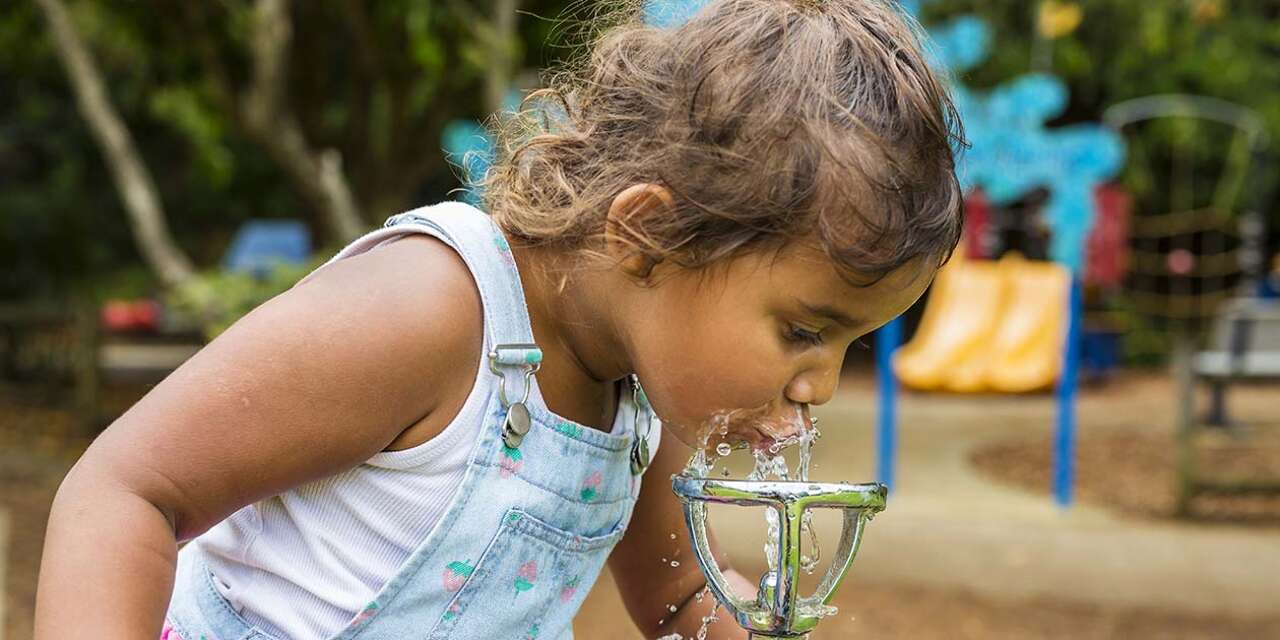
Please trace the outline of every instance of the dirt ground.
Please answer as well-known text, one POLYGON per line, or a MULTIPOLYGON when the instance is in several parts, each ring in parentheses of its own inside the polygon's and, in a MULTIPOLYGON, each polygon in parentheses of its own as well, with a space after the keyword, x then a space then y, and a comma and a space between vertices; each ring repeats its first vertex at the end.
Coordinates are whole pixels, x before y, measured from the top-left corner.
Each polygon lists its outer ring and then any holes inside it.
MULTIPOLYGON (((1079 500, 1138 518, 1166 520, 1176 517, 1176 439, 1172 425, 1159 420, 1152 425, 1123 429, 1080 429, 1076 440, 1076 490, 1079 500)), ((1265 479, 1280 484, 1280 401, 1280 390, 1255 387, 1242 389, 1234 394, 1232 429, 1200 428, 1193 446, 1197 474, 1223 481, 1254 481, 1265 479)), ((1052 442, 1048 434, 996 442, 973 453, 971 460, 985 475, 1034 493, 1048 495, 1051 484, 1052 442)), ((1253 527, 1280 528, 1280 493, 1235 495, 1199 495, 1191 500, 1189 517, 1194 522, 1230 523, 1253 527)), ((1156 380, 1129 378, 1095 394, 1093 399, 1120 405, 1128 395, 1130 402, 1157 401, 1170 388, 1156 380)))
MULTIPOLYGON (((840 617, 824 623, 812 638, 868 637, 925 639, 938 638, 1280 638, 1280 620, 1245 620, 1222 616, 1193 616, 1161 610, 1119 609, 1044 601, 994 602, 964 591, 906 585, 864 585, 840 594, 840 617)), ((72 432, 68 412, 31 402, 30 393, 0 392, 0 507, 9 512, 11 528, 4 596, 7 600, 4 638, 30 638, 36 579, 48 507, 59 481, 88 442, 60 435, 72 432)), ((1110 429, 1080 435, 1078 471, 1080 499, 1144 517, 1167 518, 1172 506, 1170 433, 1151 432, 1133 433, 1110 429)), ((995 444, 975 454, 974 461, 984 472, 1028 490, 1047 493, 1048 445, 1038 437, 995 444)), ((576 623, 579 638, 640 638, 628 622, 606 575, 592 595, 576 623)), ((1280 509, 1269 499, 1243 505, 1217 502, 1196 505, 1203 519, 1226 519, 1248 528, 1280 526, 1280 509)), ((1161 400, 1141 397, 1144 387, 1140 384, 1092 394, 1090 402, 1115 403, 1118 407, 1161 400)), ((137 396, 138 390, 119 390, 108 398, 108 405, 123 409, 137 396)), ((1274 457, 1237 457, 1228 457, 1226 465, 1272 464, 1274 457)))

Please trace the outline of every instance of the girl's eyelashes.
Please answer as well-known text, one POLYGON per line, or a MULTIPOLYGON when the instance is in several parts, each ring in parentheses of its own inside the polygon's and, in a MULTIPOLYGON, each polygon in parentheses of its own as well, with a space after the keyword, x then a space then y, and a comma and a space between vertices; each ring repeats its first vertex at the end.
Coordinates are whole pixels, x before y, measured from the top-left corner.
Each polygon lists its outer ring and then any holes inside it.
POLYGON ((792 325, 787 328, 786 336, 787 340, 791 342, 815 346, 819 346, 823 344, 823 338, 820 332, 814 332, 792 325))

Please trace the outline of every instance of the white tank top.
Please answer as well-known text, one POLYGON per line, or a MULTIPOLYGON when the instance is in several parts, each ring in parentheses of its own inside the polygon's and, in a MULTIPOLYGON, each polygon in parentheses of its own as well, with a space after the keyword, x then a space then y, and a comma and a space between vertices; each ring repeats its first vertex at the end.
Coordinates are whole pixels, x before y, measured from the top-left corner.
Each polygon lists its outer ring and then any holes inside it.
MULTIPOLYGON (((437 437, 404 451, 380 452, 359 466, 244 507, 194 540, 184 552, 198 552, 212 573, 219 591, 249 623, 278 638, 327 638, 337 634, 398 570, 441 518, 463 478, 468 458, 482 428, 484 404, 497 380, 481 362, 490 347, 487 340, 475 367, 475 385, 459 413, 437 437)), ((375 231, 354 242, 325 264, 370 250, 405 236, 414 230, 394 227, 375 231)), ((621 429, 635 412, 622 395, 612 430, 621 429)), ((656 452, 661 429, 656 427, 650 434, 650 450, 656 452)))

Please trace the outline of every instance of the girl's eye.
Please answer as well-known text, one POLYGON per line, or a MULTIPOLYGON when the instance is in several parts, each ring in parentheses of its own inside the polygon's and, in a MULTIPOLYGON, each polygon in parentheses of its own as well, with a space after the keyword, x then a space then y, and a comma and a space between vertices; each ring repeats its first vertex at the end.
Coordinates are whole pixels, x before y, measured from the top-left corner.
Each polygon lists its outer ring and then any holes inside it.
POLYGON ((823 343, 823 339, 820 333, 810 331, 797 327, 793 326, 788 328, 786 336, 789 341, 799 343, 815 346, 819 346, 823 343))

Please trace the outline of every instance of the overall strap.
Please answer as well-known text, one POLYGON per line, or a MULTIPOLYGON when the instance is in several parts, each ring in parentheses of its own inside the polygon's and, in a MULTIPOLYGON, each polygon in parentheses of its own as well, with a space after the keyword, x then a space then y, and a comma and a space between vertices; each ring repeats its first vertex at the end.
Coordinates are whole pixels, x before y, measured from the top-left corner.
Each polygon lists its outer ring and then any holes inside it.
POLYGON ((533 385, 530 378, 542 360, 542 353, 534 342, 523 289, 511 249, 504 235, 488 215, 466 204, 450 202, 414 210, 390 217, 383 226, 389 228, 404 225, 415 225, 448 244, 463 257, 475 280, 483 304, 485 340, 490 368, 503 380, 500 390, 503 405, 527 400, 533 385))

